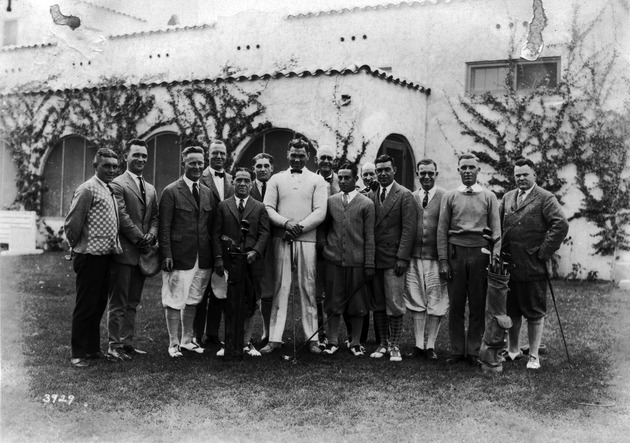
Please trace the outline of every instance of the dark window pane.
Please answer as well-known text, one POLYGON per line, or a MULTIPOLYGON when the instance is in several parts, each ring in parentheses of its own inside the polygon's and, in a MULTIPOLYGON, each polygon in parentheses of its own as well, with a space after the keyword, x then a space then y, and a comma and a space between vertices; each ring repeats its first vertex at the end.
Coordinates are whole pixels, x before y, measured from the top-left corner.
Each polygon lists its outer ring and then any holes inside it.
POLYGON ((155 169, 155 182, 153 183, 159 196, 167 185, 177 180, 181 175, 181 162, 180 139, 178 134, 161 134, 155 137, 155 153, 154 157, 156 162, 155 169))
POLYGON ((44 192, 42 194, 42 215, 52 217, 58 217, 62 216, 61 205, 61 200, 62 178, 61 174, 62 168, 63 140, 50 154, 46 163, 43 175, 44 192))
POLYGON ((532 90, 539 87, 550 88, 556 87, 558 82, 558 62, 544 62, 542 63, 524 63, 518 64, 517 69, 516 81, 517 85, 517 90, 532 90))

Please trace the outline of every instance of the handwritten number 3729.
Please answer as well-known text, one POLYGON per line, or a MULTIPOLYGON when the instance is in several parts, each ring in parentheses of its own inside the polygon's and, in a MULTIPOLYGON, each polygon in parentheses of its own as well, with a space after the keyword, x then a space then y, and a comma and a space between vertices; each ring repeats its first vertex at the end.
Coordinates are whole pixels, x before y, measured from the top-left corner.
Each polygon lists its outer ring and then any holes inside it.
POLYGON ((49 394, 45 394, 43 400, 44 403, 67 403, 68 405, 72 403, 75 398, 73 395, 69 395, 68 394, 67 399, 65 395, 49 394))

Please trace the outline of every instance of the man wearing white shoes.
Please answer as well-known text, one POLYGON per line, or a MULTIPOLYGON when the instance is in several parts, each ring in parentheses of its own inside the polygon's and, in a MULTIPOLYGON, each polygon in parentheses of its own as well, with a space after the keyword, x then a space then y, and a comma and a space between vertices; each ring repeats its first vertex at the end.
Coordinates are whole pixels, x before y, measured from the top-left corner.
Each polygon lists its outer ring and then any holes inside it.
POLYGON ((184 176, 167 186, 162 193, 159 208, 159 245, 163 274, 162 297, 169 336, 169 355, 174 358, 182 356, 181 349, 199 353, 203 353, 203 348, 193 342, 193 326, 197 305, 201 302, 212 272, 212 258, 210 242, 212 213, 210 189, 199 182, 204 166, 204 149, 194 146, 186 148, 182 153, 184 176))

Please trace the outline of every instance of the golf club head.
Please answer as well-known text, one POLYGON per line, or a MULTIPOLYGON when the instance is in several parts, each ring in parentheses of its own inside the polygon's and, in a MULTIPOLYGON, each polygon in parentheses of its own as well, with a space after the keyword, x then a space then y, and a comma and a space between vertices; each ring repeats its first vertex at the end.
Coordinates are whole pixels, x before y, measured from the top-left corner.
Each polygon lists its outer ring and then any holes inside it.
POLYGON ((490 228, 487 227, 483 229, 482 232, 485 239, 485 235, 486 236, 492 237, 493 232, 492 231, 490 228))
POLYGON ((492 238, 491 236, 485 234, 482 236, 484 240, 488 241, 489 243, 493 243, 495 242, 492 238))
POLYGON ((491 253, 487 248, 483 247, 482 246, 481 251, 482 253, 486 255, 491 255, 491 253))
POLYGON ((241 235, 242 234, 245 238, 249 232, 250 228, 250 223, 248 220, 244 219, 243 219, 240 224, 241 235))

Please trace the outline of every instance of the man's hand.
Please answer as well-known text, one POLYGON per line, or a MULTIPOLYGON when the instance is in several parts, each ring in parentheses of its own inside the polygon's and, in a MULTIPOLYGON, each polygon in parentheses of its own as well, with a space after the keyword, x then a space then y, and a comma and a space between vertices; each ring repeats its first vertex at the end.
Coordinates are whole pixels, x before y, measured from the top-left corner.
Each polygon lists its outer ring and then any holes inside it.
POLYGON ((144 235, 142 240, 140 241, 144 241, 148 246, 152 246, 156 244, 157 240, 154 234, 150 233, 148 233, 144 235))
POLYGON ((394 269, 394 272, 396 276, 403 276, 408 266, 408 262, 404 260, 398 259, 396 262, 394 269))
POLYGON ((166 272, 171 272, 173 269, 173 259, 171 258, 165 258, 162 262, 162 270, 166 272))
POLYGON ((440 260, 439 263, 439 272, 440 278, 444 279, 445 280, 450 280, 452 276, 450 267, 447 260, 440 260))
POLYGON ((217 275, 222 276, 224 275, 224 263, 222 257, 216 257, 215 260, 214 266, 214 270, 217 275))
POLYGON ((257 252, 252 250, 247 252, 247 260, 248 264, 252 264, 253 263, 257 260, 259 256, 257 252))
POLYGON ((373 268, 364 268, 364 276, 366 283, 368 283, 372 282, 373 279, 375 274, 375 269, 373 268))
POLYGON ((294 239, 300 236, 303 232, 303 226, 302 226, 297 222, 293 220, 289 220, 285 223, 284 227, 287 232, 290 233, 293 238, 294 239))

